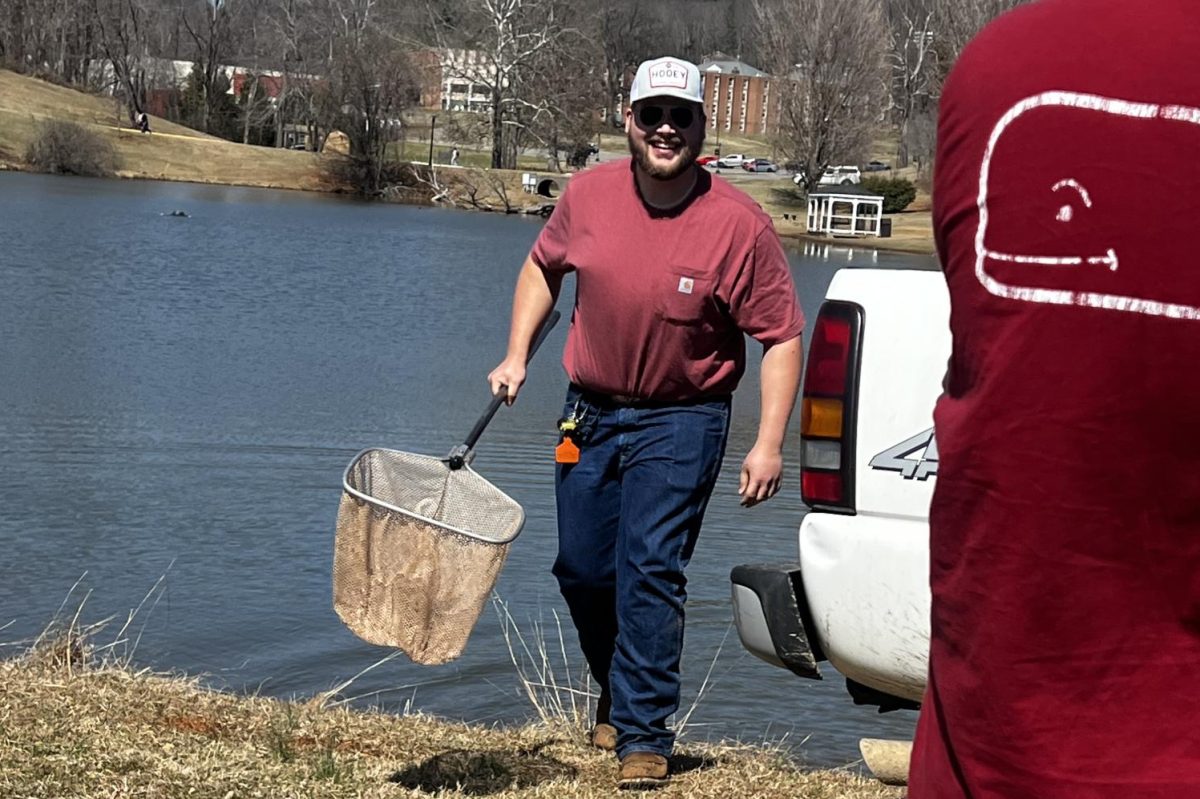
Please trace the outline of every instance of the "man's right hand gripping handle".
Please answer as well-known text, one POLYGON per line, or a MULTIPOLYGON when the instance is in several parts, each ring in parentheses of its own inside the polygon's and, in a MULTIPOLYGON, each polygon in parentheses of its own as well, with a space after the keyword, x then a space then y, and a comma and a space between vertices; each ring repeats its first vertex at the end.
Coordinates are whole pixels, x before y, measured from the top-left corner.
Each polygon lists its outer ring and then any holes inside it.
POLYGON ((500 395, 503 391, 506 395, 506 405, 512 405, 515 401, 520 389, 526 378, 525 357, 508 357, 487 376, 493 396, 500 395))

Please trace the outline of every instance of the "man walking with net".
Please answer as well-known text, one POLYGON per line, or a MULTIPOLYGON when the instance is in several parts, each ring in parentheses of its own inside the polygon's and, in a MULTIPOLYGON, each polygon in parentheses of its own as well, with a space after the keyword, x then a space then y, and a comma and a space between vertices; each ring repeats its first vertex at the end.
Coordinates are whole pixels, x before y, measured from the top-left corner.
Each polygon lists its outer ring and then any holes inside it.
POLYGON ((782 247, 768 217, 749 197, 694 165, 706 135, 700 75, 695 65, 672 57, 643 62, 631 87, 625 125, 632 159, 610 162, 574 176, 518 276, 506 358, 488 377, 493 391, 514 401, 524 381, 528 344, 555 303, 565 272, 576 272, 575 307, 563 362, 571 382, 560 426, 556 475, 559 551, 554 570, 579 635, 582 649, 601 691, 592 743, 618 753, 620 788, 650 788, 667 783, 674 736, 666 724, 679 705, 687 566, 720 468, 728 433, 731 396, 745 369, 745 333, 762 344, 760 425, 756 442, 743 461, 739 483, 742 504, 750 506, 774 496, 780 485, 784 433, 796 395, 801 367, 803 319, 782 247))

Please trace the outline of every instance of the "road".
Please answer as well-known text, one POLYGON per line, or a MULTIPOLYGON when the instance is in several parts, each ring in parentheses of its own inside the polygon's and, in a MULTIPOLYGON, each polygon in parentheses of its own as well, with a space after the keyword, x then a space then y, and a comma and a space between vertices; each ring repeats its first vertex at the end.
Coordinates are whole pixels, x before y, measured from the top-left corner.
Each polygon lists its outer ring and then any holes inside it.
MULTIPOLYGON (((777 180, 790 183, 791 173, 781 169, 778 173, 763 172, 752 173, 740 168, 722 168, 718 170, 710 166, 705 168, 712 174, 718 174, 728 179, 735 176, 740 179, 755 180, 777 180)), ((611 149, 602 147, 598 156, 589 160, 589 164, 605 162, 629 157, 628 150, 611 149)))

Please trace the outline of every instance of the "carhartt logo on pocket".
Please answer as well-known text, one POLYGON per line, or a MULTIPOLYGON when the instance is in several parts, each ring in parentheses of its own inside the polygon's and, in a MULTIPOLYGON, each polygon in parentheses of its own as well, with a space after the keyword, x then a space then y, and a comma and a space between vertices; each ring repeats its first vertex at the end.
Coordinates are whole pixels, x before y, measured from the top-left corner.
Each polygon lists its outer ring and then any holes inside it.
POLYGON ((693 294, 694 280, 686 277, 681 277, 677 289, 679 293, 688 294, 693 294))

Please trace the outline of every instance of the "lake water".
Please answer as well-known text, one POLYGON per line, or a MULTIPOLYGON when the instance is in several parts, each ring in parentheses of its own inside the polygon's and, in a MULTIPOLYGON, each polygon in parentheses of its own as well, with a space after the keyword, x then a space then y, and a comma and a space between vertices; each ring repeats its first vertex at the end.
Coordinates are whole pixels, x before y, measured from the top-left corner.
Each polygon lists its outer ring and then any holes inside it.
MULTIPOLYGON (((331 610, 332 535, 343 469, 358 449, 380 446, 441 456, 464 437, 488 400, 485 376, 503 355, 513 280, 542 222, 475 213, 363 203, 305 193, 164 183, 87 180, 0 173, 0 585, 0 656, 42 629, 64 601, 70 614, 89 591, 80 619, 88 623, 117 613, 114 631, 162 577, 162 593, 132 623, 136 664, 199 674, 217 688, 302 698, 338 685, 389 653, 354 638, 331 610), (190 218, 163 216, 178 208, 190 218)), ((784 740, 811 763, 841 765, 857 759, 857 738, 910 736, 915 714, 879 714, 851 705, 841 678, 827 666, 825 682, 802 681, 743 652, 731 623, 728 571, 739 562, 794 559, 800 504, 794 430, 785 490, 768 504, 747 511, 736 502, 737 469, 756 432, 757 374, 752 365, 736 403, 728 457, 690 571, 683 707, 695 706, 683 739, 784 740)), ((550 569, 555 553, 552 449, 566 379, 558 361, 567 328, 563 322, 534 362, 519 404, 499 412, 477 447, 476 470, 524 505, 528 520, 496 588, 526 638, 542 627, 557 653, 556 612, 563 621, 572 672, 582 663, 550 569)), ((427 668, 398 657, 361 676, 344 692, 362 703, 491 724, 530 718, 495 610, 487 609, 459 661, 427 668)), ((814 247, 791 258, 804 309, 812 320, 833 273, 842 266, 931 266, 930 258, 814 247)), ((569 312, 570 284, 559 306, 569 312)))

